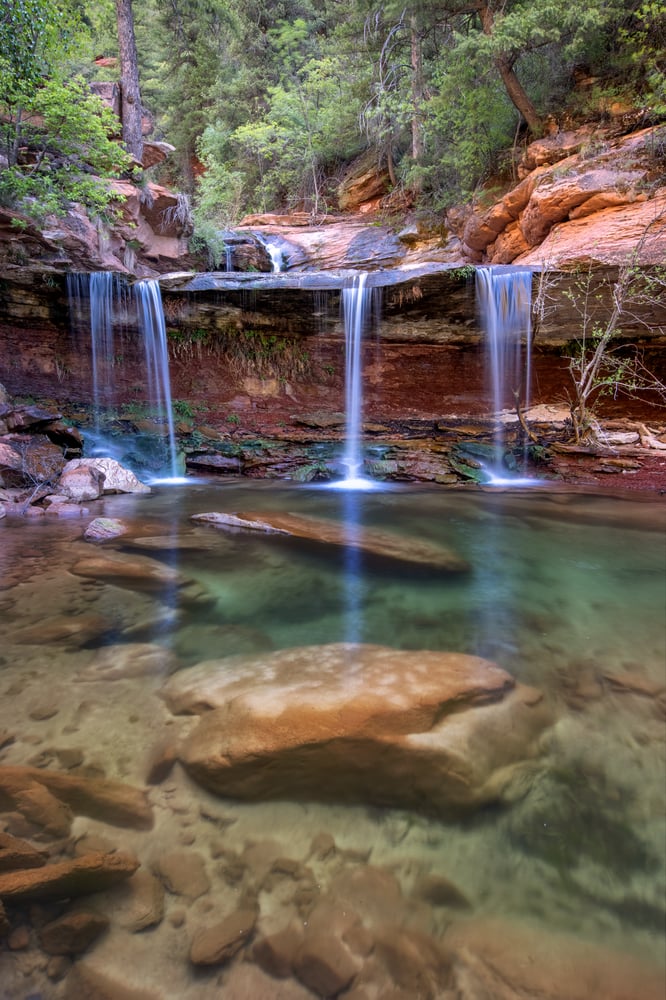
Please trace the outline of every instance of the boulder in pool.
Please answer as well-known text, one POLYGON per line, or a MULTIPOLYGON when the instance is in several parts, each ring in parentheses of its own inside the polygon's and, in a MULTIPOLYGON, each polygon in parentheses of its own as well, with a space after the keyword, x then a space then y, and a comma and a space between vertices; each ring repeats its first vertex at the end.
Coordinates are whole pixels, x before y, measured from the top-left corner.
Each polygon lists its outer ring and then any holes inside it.
POLYGON ((201 720, 180 747, 179 758, 195 781, 218 794, 245 800, 287 799, 358 802, 412 809, 440 815, 453 814, 527 791, 542 734, 552 721, 550 710, 540 692, 519 684, 498 665, 471 655, 426 651, 403 651, 375 645, 341 644, 292 648, 256 656, 239 656, 203 663, 173 675, 162 692, 173 713, 201 713, 201 720))

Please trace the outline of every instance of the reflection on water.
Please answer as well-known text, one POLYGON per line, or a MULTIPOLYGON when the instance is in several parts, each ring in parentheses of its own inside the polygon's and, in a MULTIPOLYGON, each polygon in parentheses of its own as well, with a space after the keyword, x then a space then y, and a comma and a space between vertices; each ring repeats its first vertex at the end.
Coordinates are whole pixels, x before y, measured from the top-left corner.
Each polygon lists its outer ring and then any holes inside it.
MULTIPOLYGON (((449 822, 406 811, 310 803, 241 803, 215 798, 192 784, 178 767, 150 789, 156 827, 148 834, 76 817, 72 836, 103 838, 136 853, 146 870, 159 868, 159 858, 179 849, 201 856, 212 885, 197 900, 169 891, 164 918, 143 934, 130 933, 102 893, 97 904, 111 915, 112 927, 85 957, 85 962, 128 985, 152 987, 163 997, 211 997, 250 974, 237 958, 223 972, 193 973, 186 954, 194 929, 234 909, 269 854, 306 867, 322 892, 359 868, 374 881, 368 896, 377 910, 392 909, 397 924, 436 940, 459 930, 461 915, 523 922, 533 929, 576 935, 591 945, 636 952, 645 963, 663 957, 665 858, 664 672, 666 658, 663 512, 651 503, 558 494, 414 490, 362 493, 245 483, 158 487, 152 498, 111 497, 76 521, 0 522, 0 609, 4 634, 0 660, 0 763, 80 769, 143 786, 154 755, 167 738, 182 738, 194 724, 188 716, 171 716, 159 694, 166 674, 211 659, 305 645, 350 642, 376 643, 398 649, 464 652, 493 659, 519 681, 536 687, 551 700, 557 720, 528 789, 514 803, 449 822), (469 573, 452 574, 284 536, 225 531, 190 521, 191 514, 214 510, 288 511, 344 521, 348 540, 367 527, 449 547, 471 564, 469 573), (98 548, 81 540, 84 526, 101 513, 124 520, 128 533, 98 548), (114 583, 85 566, 99 554, 135 569, 114 583), (434 900, 448 879, 465 903, 434 900), (324 833, 334 839, 336 856, 311 847, 324 833), (165 655, 139 661, 136 645, 148 643, 165 655), (383 895, 390 880, 398 894, 389 905, 383 895)), ((0 997, 65 996, 63 984, 47 975, 45 962, 28 963, 6 948, 0 955, 0 997)), ((273 893, 253 886, 264 934, 285 901, 275 872, 273 893)), ((272 996, 269 977, 246 996, 272 996)), ((285 998, 317 995, 295 982, 285 998)), ((0 811, 0 829, 12 825, 0 811)))

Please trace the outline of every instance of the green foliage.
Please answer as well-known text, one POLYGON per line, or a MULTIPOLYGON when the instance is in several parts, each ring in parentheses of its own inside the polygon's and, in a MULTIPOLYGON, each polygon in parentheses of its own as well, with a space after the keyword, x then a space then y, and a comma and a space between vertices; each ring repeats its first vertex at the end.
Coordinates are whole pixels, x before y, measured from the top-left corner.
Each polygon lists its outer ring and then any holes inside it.
MULTIPOLYGON (((144 0, 134 6, 143 100, 157 119, 157 138, 165 137, 177 147, 177 166, 160 166, 161 176, 195 195, 193 251, 205 254, 208 267, 219 268, 225 252, 222 232, 247 212, 304 209, 314 214, 337 207, 337 187, 350 159, 370 151, 378 167, 387 167, 393 184, 410 189, 420 212, 437 212, 491 184, 507 180, 515 162, 509 150, 526 138, 525 118, 534 134, 545 115, 568 110, 588 115, 612 100, 642 102, 648 122, 666 117, 666 9, 660 0, 590 0, 582 8, 566 0, 478 0, 419 0, 408 6, 393 0, 275 0, 144 0), (596 91, 572 92, 572 70, 577 66, 598 79, 596 91), (508 73, 528 104, 509 95, 508 73)), ((93 174, 110 177, 125 169, 113 148, 110 120, 84 97, 81 77, 115 76, 116 70, 96 70, 91 53, 114 55, 117 51, 113 0, 5 0, 0 17, 0 143, 11 170, 3 171, 0 198, 36 212, 61 210, 69 199, 80 200, 94 212, 103 212, 108 194, 93 174)))
POLYGON ((208 270, 219 270, 220 266, 226 255, 226 246, 223 233, 211 222, 207 220, 201 220, 202 212, 198 211, 195 214, 195 222, 194 231, 189 241, 190 252, 201 257, 205 260, 205 265, 208 270))
POLYGON ((112 137, 117 127, 117 120, 108 107, 89 91, 83 80, 79 78, 67 81, 54 77, 46 81, 30 95, 25 95, 21 118, 18 122, 6 103, 3 107, 10 120, 0 123, 0 136, 6 149, 10 151, 20 128, 21 147, 15 161, 8 155, 10 166, 0 174, 0 203, 14 206, 35 217, 64 212, 70 202, 80 202, 95 215, 107 211, 111 194, 103 179, 119 176, 130 165, 130 159, 112 137))
POLYGON ((109 204, 110 193, 103 179, 117 176, 129 167, 129 159, 112 138, 118 126, 117 119, 99 99, 91 94, 83 79, 65 72, 67 58, 81 28, 75 5, 48 0, 9 0, 0 16, 0 146, 8 164, 0 176, 0 201, 36 218, 64 211, 70 201, 80 202, 95 214, 103 213, 109 204))
POLYGON ((632 20, 620 30, 619 36, 623 45, 623 51, 636 85, 648 105, 651 116, 658 119, 666 118, 666 7, 661 0, 643 0, 634 11, 632 20))
POLYGON ((445 72, 438 73, 435 79, 436 92, 424 107, 426 146, 426 158, 422 168, 424 175, 423 189, 435 208, 441 209, 471 196, 478 185, 501 170, 504 151, 511 145, 520 119, 499 81, 479 54, 466 44, 462 44, 451 56, 445 72))

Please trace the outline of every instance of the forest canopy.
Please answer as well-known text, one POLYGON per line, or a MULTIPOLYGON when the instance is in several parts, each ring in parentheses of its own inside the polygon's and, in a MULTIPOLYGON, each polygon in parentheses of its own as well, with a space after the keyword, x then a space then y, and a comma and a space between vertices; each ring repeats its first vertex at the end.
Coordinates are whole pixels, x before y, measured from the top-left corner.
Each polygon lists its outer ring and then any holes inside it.
MULTIPOLYGON (((199 223, 222 228, 247 213, 301 208, 316 214, 337 208, 336 188, 351 161, 360 156, 386 172, 393 189, 407 194, 418 210, 440 213, 496 178, 510 178, 518 146, 541 132, 552 115, 559 123, 597 118, 615 103, 639 110, 645 125, 666 118, 666 9, 660 0, 590 0, 583 9, 567 0, 421 0, 408 4, 367 0, 188 0, 122 0, 133 13, 142 103, 156 123, 155 137, 168 140, 178 150, 165 179, 191 195, 199 223)), ((43 199, 51 208, 71 198, 102 210, 105 195, 92 176, 112 177, 130 168, 113 136, 118 126, 84 84, 120 72, 108 65, 119 55, 115 0, 6 0, 0 18, 1 201, 43 199)))

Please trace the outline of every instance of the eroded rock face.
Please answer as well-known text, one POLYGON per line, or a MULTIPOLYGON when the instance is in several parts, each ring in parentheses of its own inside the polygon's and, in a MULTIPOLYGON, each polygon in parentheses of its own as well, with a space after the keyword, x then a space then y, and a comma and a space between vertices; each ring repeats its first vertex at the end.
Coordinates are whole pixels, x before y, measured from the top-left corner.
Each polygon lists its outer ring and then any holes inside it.
POLYGON ((479 658, 455 653, 405 652, 381 646, 343 644, 286 649, 260 657, 236 657, 204 663, 175 675, 162 690, 169 706, 175 712, 204 712, 201 721, 183 745, 179 756, 192 777, 214 792, 244 799, 292 798, 366 802, 445 813, 501 799, 513 778, 515 766, 535 754, 538 739, 552 719, 540 693, 517 684, 502 668, 479 658))
POLYGON ((620 137, 602 131, 592 134, 588 126, 576 132, 563 132, 532 143, 526 151, 520 171, 523 179, 488 210, 468 213, 460 220, 452 213, 448 223, 461 235, 464 252, 470 260, 502 264, 517 262, 536 266, 565 267, 581 263, 616 264, 627 260, 633 252, 637 263, 648 265, 663 261, 666 250, 666 227, 658 222, 663 216, 666 194, 663 188, 654 189, 655 163, 654 155, 655 129, 651 128, 620 137))

